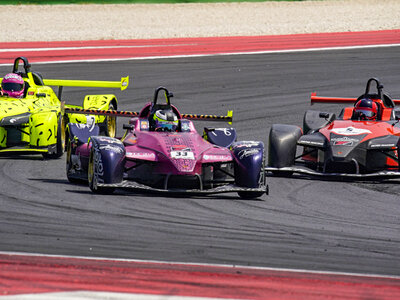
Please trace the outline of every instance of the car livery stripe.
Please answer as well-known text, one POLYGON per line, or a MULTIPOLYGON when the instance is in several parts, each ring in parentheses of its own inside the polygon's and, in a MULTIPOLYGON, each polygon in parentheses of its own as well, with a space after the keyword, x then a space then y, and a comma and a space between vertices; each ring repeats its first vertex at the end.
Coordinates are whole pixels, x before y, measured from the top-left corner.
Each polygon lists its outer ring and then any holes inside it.
POLYGON ((11 65, 16 56, 28 56, 31 63, 37 63, 91 61, 106 61, 140 59, 154 59, 172 57, 202 56, 230 54, 247 54, 320 50, 335 49, 400 46, 400 30, 393 30, 331 33, 296 34, 288 35, 218 37, 155 39, 80 41, 30 42, 8 42, 0 44, 0 65, 11 65))
POLYGON ((30 293, 44 293, 70 291, 95 291, 176 296, 245 299, 363 299, 367 296, 371 299, 396 299, 400 297, 400 277, 320 272, 312 272, 301 270, 293 270, 205 264, 190 264, 132 260, 53 256, 10 253, 1 252, 0 257, 0 277, 2 281, 0 288, 0 295, 18 295, 30 293))

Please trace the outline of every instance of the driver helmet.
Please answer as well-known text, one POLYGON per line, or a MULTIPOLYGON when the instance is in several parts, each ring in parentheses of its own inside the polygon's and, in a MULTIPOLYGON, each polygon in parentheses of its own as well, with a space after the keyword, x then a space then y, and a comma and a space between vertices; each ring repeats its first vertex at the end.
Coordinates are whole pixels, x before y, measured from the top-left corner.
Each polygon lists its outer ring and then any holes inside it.
POLYGON ((357 118, 361 120, 376 120, 378 111, 378 105, 370 99, 368 98, 364 98, 362 99, 356 103, 354 112, 355 112, 356 119, 357 118))
POLYGON ((169 132, 176 131, 176 130, 178 126, 178 118, 176 114, 174 113, 172 109, 159 109, 153 114, 153 118, 154 130, 157 131, 171 131, 169 132))
POLYGON ((10 73, 5 75, 1 83, 1 89, 4 95, 5 94, 9 96, 9 97, 18 98, 22 97, 24 92, 24 82, 23 78, 19 75, 14 73, 10 73))

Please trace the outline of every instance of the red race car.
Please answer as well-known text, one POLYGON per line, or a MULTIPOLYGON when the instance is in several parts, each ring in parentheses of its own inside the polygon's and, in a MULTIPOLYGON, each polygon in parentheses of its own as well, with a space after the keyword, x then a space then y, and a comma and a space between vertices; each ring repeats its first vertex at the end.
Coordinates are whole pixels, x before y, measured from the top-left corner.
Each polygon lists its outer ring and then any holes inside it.
POLYGON ((361 178, 372 177, 400 177, 399 162, 400 132, 400 111, 395 108, 395 104, 400 104, 400 100, 394 100, 383 92, 383 86, 377 78, 370 78, 367 83, 365 93, 357 98, 347 98, 317 97, 314 92, 311 96, 311 103, 353 103, 353 105, 342 109, 338 117, 331 113, 309 110, 304 114, 303 129, 297 126, 280 124, 274 124, 270 130, 268 150, 268 164, 266 170, 278 175, 289 176, 296 172, 311 175, 361 178), (371 93, 371 88, 376 84, 377 93, 371 93))

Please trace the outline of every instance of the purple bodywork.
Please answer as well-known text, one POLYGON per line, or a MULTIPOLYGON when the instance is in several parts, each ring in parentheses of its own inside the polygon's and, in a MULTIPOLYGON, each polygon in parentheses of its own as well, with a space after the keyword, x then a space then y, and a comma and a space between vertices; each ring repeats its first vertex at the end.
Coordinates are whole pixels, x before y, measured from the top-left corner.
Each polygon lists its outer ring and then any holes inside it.
POLYGON ((210 143, 204 140, 196 131, 191 121, 187 121, 189 126, 188 127, 190 131, 184 132, 162 132, 142 131, 140 126, 148 122, 135 118, 129 122, 135 127, 134 131, 129 132, 122 140, 125 146, 127 163, 127 167, 130 167, 138 161, 143 160, 148 161, 157 162, 154 172, 158 174, 189 175, 201 174, 201 168, 204 163, 229 162, 233 160, 233 158, 230 150, 210 143))
POLYGON ((81 124, 69 124, 69 138, 67 158, 67 177, 72 182, 79 180, 87 180, 92 191, 97 192, 109 192, 117 188, 130 188, 149 191, 162 192, 205 194, 236 192, 243 198, 252 198, 259 197, 268 192, 268 186, 265 182, 264 161, 264 143, 256 141, 248 141, 236 142, 236 131, 232 128, 205 128, 205 133, 203 137, 197 132, 191 120, 183 118, 178 109, 167 101, 168 107, 172 109, 179 119, 179 126, 177 131, 153 131, 149 121, 152 110, 157 103, 158 88, 154 102, 146 104, 137 117, 130 118, 129 123, 124 125, 125 135, 120 139, 102 136, 98 136, 95 129, 81 124))

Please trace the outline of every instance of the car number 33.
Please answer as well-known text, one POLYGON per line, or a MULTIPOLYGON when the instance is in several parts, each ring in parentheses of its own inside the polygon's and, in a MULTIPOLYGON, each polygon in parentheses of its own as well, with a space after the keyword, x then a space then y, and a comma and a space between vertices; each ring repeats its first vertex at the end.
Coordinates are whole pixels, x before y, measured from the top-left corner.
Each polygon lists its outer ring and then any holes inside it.
POLYGON ((194 154, 192 151, 171 151, 171 158, 176 159, 188 159, 193 160, 195 159, 194 154))

